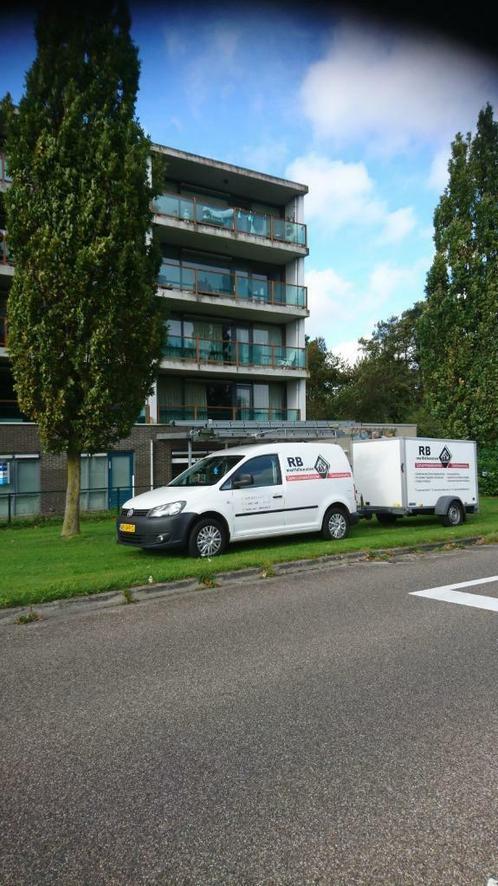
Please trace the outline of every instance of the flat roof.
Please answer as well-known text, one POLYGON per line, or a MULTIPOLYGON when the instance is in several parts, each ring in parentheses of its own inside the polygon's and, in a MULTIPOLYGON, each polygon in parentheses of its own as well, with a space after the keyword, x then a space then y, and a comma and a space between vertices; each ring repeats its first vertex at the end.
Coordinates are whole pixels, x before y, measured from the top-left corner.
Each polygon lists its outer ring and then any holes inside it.
POLYGON ((277 205, 284 205, 297 196, 302 196, 308 193, 308 186, 274 176, 174 148, 153 143, 152 149, 168 158, 167 176, 177 180, 196 184, 212 190, 231 193, 277 205))

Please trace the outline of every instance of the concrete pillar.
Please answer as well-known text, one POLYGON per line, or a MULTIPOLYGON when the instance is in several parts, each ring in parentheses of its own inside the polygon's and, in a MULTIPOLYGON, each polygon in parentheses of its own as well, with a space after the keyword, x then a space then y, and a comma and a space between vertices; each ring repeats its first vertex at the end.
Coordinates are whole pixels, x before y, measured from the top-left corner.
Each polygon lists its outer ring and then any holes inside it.
POLYGON ((291 323, 286 324, 286 347, 294 347, 305 348, 305 323, 304 318, 300 318, 289 322, 291 323))
POLYGON ((306 383, 305 379, 297 379, 287 382, 287 408, 299 410, 301 422, 306 419, 306 383))
POLYGON ((154 384, 152 392, 147 399, 147 406, 149 417, 149 421, 152 423, 158 423, 159 419, 158 410, 157 380, 154 384))

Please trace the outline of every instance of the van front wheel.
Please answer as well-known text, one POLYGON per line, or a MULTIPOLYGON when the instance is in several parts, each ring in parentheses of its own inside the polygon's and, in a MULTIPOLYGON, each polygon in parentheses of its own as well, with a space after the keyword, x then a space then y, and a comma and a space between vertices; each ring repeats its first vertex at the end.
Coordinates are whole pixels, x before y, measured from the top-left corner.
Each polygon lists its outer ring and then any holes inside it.
POLYGON ((189 537, 188 548, 189 555, 195 557, 212 557, 220 555, 225 552, 228 542, 228 537, 227 532, 222 522, 213 517, 206 517, 195 524, 189 537))
POLYGON ((322 526, 322 534, 325 539, 330 540, 339 540, 343 539, 349 534, 350 528, 350 522, 348 513, 344 508, 337 506, 331 506, 325 514, 322 526))

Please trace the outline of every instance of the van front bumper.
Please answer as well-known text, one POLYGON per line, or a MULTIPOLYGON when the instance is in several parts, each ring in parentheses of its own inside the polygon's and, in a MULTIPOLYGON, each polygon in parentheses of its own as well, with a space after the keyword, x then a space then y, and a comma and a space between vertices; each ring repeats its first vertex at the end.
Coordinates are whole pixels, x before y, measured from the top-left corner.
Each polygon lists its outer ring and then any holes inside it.
POLYGON ((197 515, 192 513, 182 513, 175 516, 168 517, 150 518, 146 516, 137 516, 129 517, 123 514, 116 520, 117 542, 124 545, 139 547, 150 549, 162 549, 186 546, 191 527, 197 515))

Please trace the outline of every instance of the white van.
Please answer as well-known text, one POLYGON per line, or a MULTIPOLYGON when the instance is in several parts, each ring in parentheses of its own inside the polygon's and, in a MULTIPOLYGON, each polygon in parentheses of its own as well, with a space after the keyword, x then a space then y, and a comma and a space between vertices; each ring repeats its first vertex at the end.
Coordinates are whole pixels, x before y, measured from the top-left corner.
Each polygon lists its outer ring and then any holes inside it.
POLYGON ((352 472, 345 453, 339 445, 325 443, 269 443, 222 450, 200 460, 177 477, 168 485, 137 496, 125 502, 117 522, 117 541, 123 544, 159 549, 185 546, 191 556, 215 556, 223 553, 230 542, 309 532, 321 532, 326 539, 343 539, 348 533, 351 525, 357 518, 352 472))

